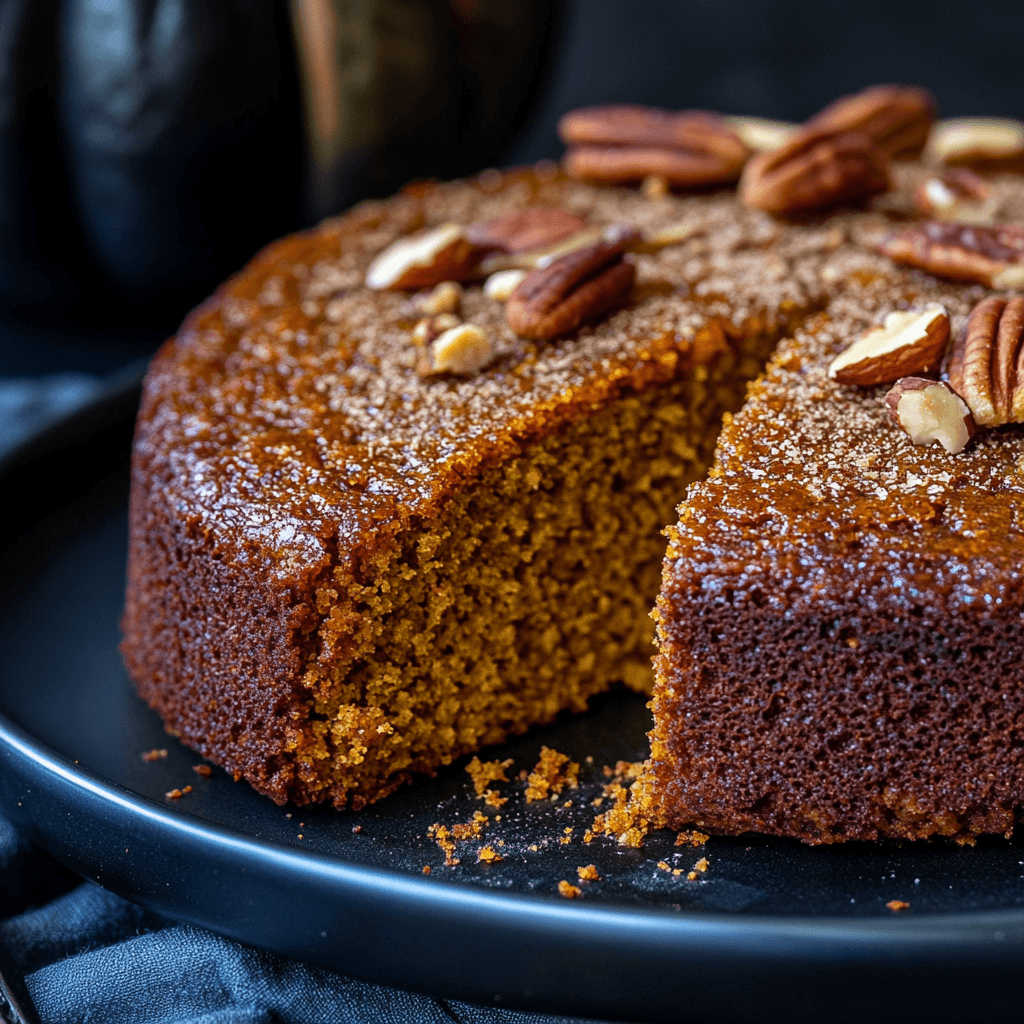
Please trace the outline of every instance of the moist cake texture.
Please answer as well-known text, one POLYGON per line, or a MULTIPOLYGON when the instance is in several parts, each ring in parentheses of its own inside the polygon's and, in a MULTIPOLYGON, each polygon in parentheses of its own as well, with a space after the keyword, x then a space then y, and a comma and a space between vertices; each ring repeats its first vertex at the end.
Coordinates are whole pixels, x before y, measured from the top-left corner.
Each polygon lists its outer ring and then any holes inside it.
MULTIPOLYGON (((981 434, 956 457, 936 445, 914 446, 889 420, 882 398, 888 386, 868 389, 836 384, 825 372, 836 355, 893 309, 944 304, 956 333, 975 304, 991 292, 979 286, 954 285, 864 254, 856 267, 832 264, 849 285, 782 345, 738 416, 727 420, 710 477, 692 488, 671 530, 657 612, 659 645, 651 758, 637 793, 652 819, 678 828, 691 823, 721 833, 772 832, 817 844, 852 839, 950 837, 970 841, 976 834, 1010 832, 1024 800, 1024 697, 1020 642, 1024 595, 1024 431, 1016 425, 981 434)), ((1004 204, 1011 218, 1020 219, 1021 185, 1004 181, 1004 204)))
POLYGON ((158 355, 146 380, 134 452, 124 658, 140 691, 180 739, 276 800, 361 805, 385 795, 407 778, 573 708, 616 681, 649 688, 653 605, 664 547, 660 532, 690 483, 706 473, 723 411, 740 407, 744 381, 756 375, 777 340, 824 300, 813 253, 837 240, 825 232, 786 232, 761 213, 738 209, 732 197, 645 199, 634 191, 595 189, 542 169, 415 189, 274 245, 198 310, 158 355), (565 339, 537 346, 513 335, 500 305, 475 284, 463 292, 463 316, 491 337, 497 360, 475 378, 424 379, 416 375, 410 297, 363 287, 366 267, 387 244, 419 228, 449 221, 464 224, 532 205, 566 209, 594 225, 626 223, 640 229, 683 224, 683 242, 637 257, 637 282, 629 307, 565 339))

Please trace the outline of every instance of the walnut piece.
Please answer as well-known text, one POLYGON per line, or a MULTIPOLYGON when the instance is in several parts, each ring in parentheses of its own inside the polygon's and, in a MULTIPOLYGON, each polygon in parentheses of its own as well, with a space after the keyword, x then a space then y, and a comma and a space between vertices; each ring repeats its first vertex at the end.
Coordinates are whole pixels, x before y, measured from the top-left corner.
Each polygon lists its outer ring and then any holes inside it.
POLYGON ((964 401, 945 382, 909 376, 899 379, 886 395, 885 401, 890 417, 897 426, 904 430, 915 445, 924 445, 937 441, 951 454, 958 454, 967 444, 976 428, 971 413, 964 401))
POLYGON ((426 350, 417 368, 421 376, 430 376, 446 373, 461 375, 472 375, 484 368, 493 359, 494 349, 489 337, 481 328, 471 324, 463 324, 449 329, 434 339, 426 350))
POLYGON ((942 305, 932 305, 921 311, 893 311, 885 317, 884 324, 868 331, 831 362, 827 375, 841 383, 869 387, 892 382, 901 377, 928 373, 940 367, 948 343, 950 327, 949 316, 942 305))

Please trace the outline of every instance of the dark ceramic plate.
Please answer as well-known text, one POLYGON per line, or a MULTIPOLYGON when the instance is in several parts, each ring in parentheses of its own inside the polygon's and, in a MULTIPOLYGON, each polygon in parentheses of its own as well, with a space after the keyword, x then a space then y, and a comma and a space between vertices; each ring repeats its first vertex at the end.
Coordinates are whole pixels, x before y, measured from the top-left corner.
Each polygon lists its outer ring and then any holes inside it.
POLYGON ((606 778, 601 767, 643 757, 648 719, 643 699, 623 691, 605 696, 584 716, 569 718, 486 755, 514 759, 516 770, 532 767, 543 743, 582 762, 580 787, 547 801, 526 803, 520 780, 498 786, 509 801, 499 810, 477 800, 463 762, 360 813, 278 807, 216 768, 208 779, 191 770, 201 759, 163 733, 160 722, 134 695, 117 652, 124 571, 128 449, 137 388, 125 388, 43 435, 0 466, 0 493, 14 522, 0 570, 0 808, 70 867, 142 905, 250 943, 373 981, 481 1003, 631 1020, 966 1021, 1018 1020, 1024 994, 1024 847, 999 838, 966 849, 943 843, 816 848, 756 837, 710 840, 704 848, 674 847, 671 833, 653 833, 642 850, 625 849, 602 837, 583 842, 606 778), (457 843, 458 867, 447 866, 428 826, 468 822, 478 810, 489 816, 481 836, 457 843), (559 897, 558 881, 576 882, 576 867, 595 864, 601 880, 581 884, 581 899, 559 897), (702 855, 710 866, 695 882, 686 875, 702 855), (503 857, 490 865, 476 859, 485 844, 503 857), (909 901, 911 910, 896 915, 885 907, 893 899, 909 901), (193 791, 174 802, 164 794, 188 785, 193 791), (141 754, 165 748, 168 756, 148 762, 141 754))

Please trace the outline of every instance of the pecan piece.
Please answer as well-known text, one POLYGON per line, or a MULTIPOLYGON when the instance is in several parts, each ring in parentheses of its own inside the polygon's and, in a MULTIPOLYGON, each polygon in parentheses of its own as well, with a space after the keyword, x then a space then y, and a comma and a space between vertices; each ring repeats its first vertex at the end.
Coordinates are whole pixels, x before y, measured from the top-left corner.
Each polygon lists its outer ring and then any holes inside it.
POLYGON ((1019 297, 1008 300, 990 296, 977 305, 954 341, 947 370, 948 383, 966 402, 979 426, 995 426, 1024 421, 1024 298, 1019 297))
POLYGON ((775 150, 757 154, 746 165, 739 186, 739 197, 748 205, 776 214, 786 214, 812 210, 842 202, 864 198, 885 191, 889 186, 888 164, 884 154, 864 136, 851 133, 835 134, 824 131, 803 130, 789 142, 775 150))
POLYGON ((1024 286, 1024 226, 1004 224, 989 226, 975 226, 925 222, 919 225, 887 236, 880 244, 880 250, 896 262, 920 268, 940 277, 980 283, 992 288, 1018 288, 1024 286))
POLYGON ((560 136, 570 146, 564 158, 564 167, 569 176, 605 183, 638 182, 654 175, 671 185, 687 187, 729 183, 737 179, 750 150, 722 117, 702 111, 668 111, 632 105, 613 105, 581 109, 566 114, 559 123, 560 136))
POLYGON ((746 116, 727 116, 726 121, 729 126, 751 150, 758 152, 776 149, 792 139, 800 130, 800 126, 790 122, 746 116))
POLYGON ((836 133, 855 132, 865 136, 891 158, 914 158, 920 154, 928 138, 935 111, 934 99, 928 91, 920 88, 900 85, 878 85, 836 100, 806 122, 806 128, 836 133))
POLYGON ((536 207, 516 211, 485 221, 474 222, 466 228, 464 234, 471 243, 484 249, 500 251, 506 253, 517 253, 549 247, 586 228, 585 222, 578 217, 561 209, 536 207))
POLYGON ((549 340, 570 333, 585 321, 594 319, 625 304, 635 279, 635 266, 623 259, 623 254, 637 233, 630 229, 610 228, 600 240, 543 264, 528 274, 509 297, 505 312, 509 325, 520 336, 535 340, 549 340))
POLYGON ((890 417, 895 424, 905 431, 914 445, 924 445, 937 440, 951 455, 961 452, 975 431, 975 424, 970 411, 962 399, 945 382, 919 377, 904 377, 897 381, 886 395, 885 402, 890 417))
POLYGON ((919 185, 914 194, 915 205, 922 213, 935 219, 965 224, 993 224, 998 203, 990 185, 977 174, 965 167, 958 167, 928 178, 919 185))
POLYGON ((923 310, 890 312, 885 318, 884 325, 869 330, 831 362, 827 375, 841 383, 870 387, 894 381, 901 377, 926 373, 939 369, 949 340, 949 316, 942 305, 932 305, 923 310))
POLYGON ((466 280, 471 275, 483 254, 482 250, 467 240, 462 227, 453 223, 446 223, 411 236, 400 238, 382 251, 373 261, 367 271, 365 281, 367 287, 378 290, 413 290, 433 287, 441 282, 466 280))
POLYGON ((1011 171, 1024 172, 1024 124, 1017 120, 998 118, 956 118, 938 122, 933 126, 924 155, 926 161, 951 166, 962 166, 985 172, 1011 171))

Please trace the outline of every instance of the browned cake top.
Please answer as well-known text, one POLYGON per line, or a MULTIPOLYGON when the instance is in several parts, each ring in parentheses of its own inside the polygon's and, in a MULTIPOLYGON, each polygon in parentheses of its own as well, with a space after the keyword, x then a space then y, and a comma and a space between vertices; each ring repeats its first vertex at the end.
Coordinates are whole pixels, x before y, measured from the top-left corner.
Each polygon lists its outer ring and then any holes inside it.
POLYGON ((883 401, 888 385, 870 389, 840 384, 827 377, 830 361, 889 311, 940 302, 949 312, 955 333, 987 288, 944 283, 920 273, 899 270, 881 258, 867 275, 862 258, 837 254, 826 269, 855 283, 779 348, 764 379, 753 386, 746 406, 725 428, 719 442, 718 463, 707 480, 691 489, 678 526, 670 531, 671 580, 680 587, 718 579, 720 587, 764 588, 767 600, 794 607, 813 601, 820 609, 832 598, 840 604, 855 590, 909 608, 921 603, 997 606, 1020 592, 1024 547, 1024 429, 1016 425, 978 433, 962 453, 951 455, 938 445, 915 446, 890 420, 883 401))
POLYGON ((288 572, 322 558, 336 540, 343 557, 430 507, 483 465, 630 390, 671 378, 708 359, 742 331, 781 325, 791 314, 823 305, 828 285, 819 272, 822 256, 847 247, 841 223, 785 227, 768 215, 739 206, 732 196, 644 198, 637 190, 590 187, 543 168, 529 172, 489 172, 470 182, 415 188, 387 202, 368 203, 317 230, 276 242, 194 314, 156 358, 145 389, 135 469, 166 488, 184 518, 215 530, 240 558, 249 550, 288 572), (685 224, 685 241, 636 257, 637 283, 628 307, 566 338, 543 345, 521 340, 507 327, 503 304, 484 295, 480 284, 465 287, 462 318, 487 330, 497 351, 496 360, 476 377, 424 379, 417 375, 411 331, 419 315, 411 311, 409 293, 372 291, 362 284, 369 262, 392 241, 419 228, 449 221, 465 224, 531 205, 569 210, 595 226, 623 222, 647 230, 685 224))

